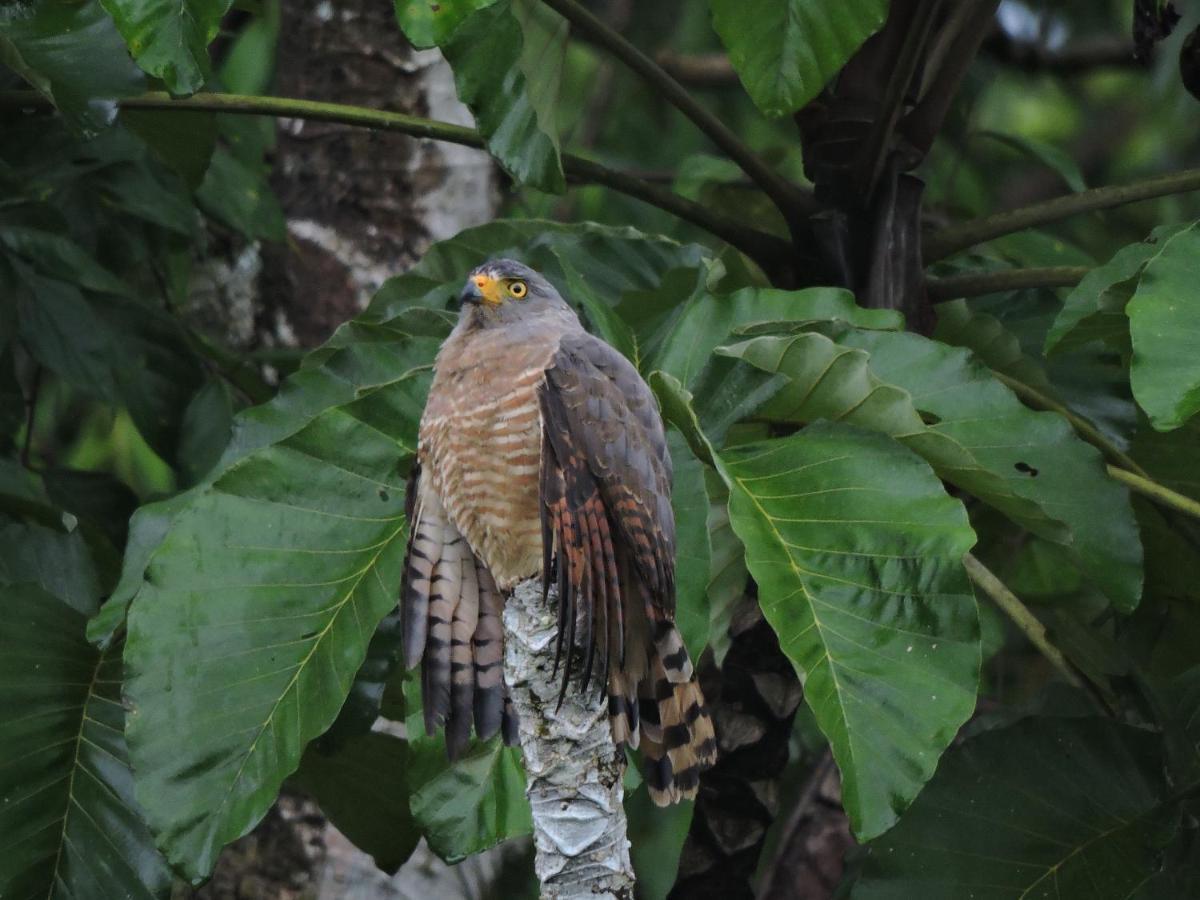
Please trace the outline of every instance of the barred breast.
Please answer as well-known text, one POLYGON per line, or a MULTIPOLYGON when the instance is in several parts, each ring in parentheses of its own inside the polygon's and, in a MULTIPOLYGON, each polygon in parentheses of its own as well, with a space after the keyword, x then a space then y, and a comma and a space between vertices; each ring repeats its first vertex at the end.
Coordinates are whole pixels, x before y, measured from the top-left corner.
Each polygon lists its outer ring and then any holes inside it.
POLYGON ((490 571, 502 591, 541 572, 542 554, 539 509, 539 471, 542 439, 538 390, 561 336, 560 331, 522 334, 517 341, 511 329, 470 331, 450 336, 439 353, 430 398, 421 422, 418 455, 449 518, 490 571))

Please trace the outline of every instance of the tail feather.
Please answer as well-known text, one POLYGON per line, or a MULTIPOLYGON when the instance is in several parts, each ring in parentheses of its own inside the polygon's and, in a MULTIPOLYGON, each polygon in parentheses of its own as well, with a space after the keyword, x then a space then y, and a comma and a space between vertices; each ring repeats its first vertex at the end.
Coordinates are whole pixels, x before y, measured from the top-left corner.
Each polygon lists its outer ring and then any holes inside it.
MULTIPOLYGON (((428 495, 419 502, 413 501, 409 519, 410 531, 401 597, 403 649, 406 668, 414 668, 420 661, 426 647, 430 597, 432 593, 434 573, 440 558, 448 524, 444 510, 435 495, 428 495)), ((420 489, 414 484, 409 488, 410 497, 420 489)))
POLYGON ((443 544, 440 560, 435 569, 430 597, 427 641, 422 660, 424 687, 424 717, 427 733, 432 735, 437 727, 445 723, 450 707, 451 667, 451 636, 454 614, 462 589, 462 573, 461 556, 464 545, 463 538, 455 532, 455 537, 443 544))
POLYGON ((474 718, 476 733, 481 740, 486 740, 500 730, 503 722, 506 694, 503 673, 503 632, 501 619, 503 600, 489 572, 477 559, 475 563, 479 589, 479 616, 473 639, 474 677, 474 718))
POLYGON ((715 764, 716 744, 712 721, 705 707, 703 695, 691 672, 691 664, 675 626, 668 624, 670 635, 663 627, 651 650, 649 678, 642 682, 639 699, 642 738, 641 743, 645 777, 651 798, 657 805, 663 806, 696 796, 701 772, 715 764), (669 648, 669 655, 663 655, 663 647, 669 648))
POLYGON ((461 576, 461 590, 459 600, 455 607, 451 627, 450 666, 450 705, 446 725, 446 740, 447 752, 451 760, 459 758, 469 745, 473 716, 474 671, 473 652, 473 637, 477 627, 479 612, 479 585, 474 554, 464 545, 460 558, 461 576))

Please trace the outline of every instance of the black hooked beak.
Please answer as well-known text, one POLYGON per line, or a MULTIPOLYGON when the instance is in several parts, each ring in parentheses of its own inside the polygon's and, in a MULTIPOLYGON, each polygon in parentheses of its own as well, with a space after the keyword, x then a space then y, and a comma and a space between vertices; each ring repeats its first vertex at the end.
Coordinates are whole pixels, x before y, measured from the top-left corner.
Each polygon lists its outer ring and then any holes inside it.
POLYGON ((473 278, 468 278, 459 296, 459 300, 460 306, 469 304, 479 306, 485 301, 478 285, 473 278))

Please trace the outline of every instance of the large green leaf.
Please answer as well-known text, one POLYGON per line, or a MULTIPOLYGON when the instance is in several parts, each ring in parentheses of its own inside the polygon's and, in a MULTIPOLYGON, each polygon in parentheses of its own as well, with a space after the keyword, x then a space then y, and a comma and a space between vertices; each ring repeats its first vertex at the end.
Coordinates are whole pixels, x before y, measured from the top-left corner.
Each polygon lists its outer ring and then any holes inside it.
POLYGON ((1179 427, 1200 409, 1200 309, 1194 299, 1197 282, 1200 277, 1200 223, 1196 223, 1161 241, 1157 252, 1146 264, 1127 310, 1132 344, 1131 381, 1134 396, 1156 429, 1164 431, 1179 427))
POLYGON ((1061 310, 1047 333, 1045 347, 1047 353, 1075 348, 1096 340, 1128 348, 1129 325, 1126 315, 1126 306, 1136 288, 1139 277, 1149 260, 1159 253, 1167 241, 1189 226, 1181 225, 1166 225, 1156 228, 1146 240, 1122 248, 1106 263, 1091 270, 1068 295, 1061 310))
POLYGON ((314 400, 342 396, 306 422, 291 407, 293 392, 239 422, 244 441, 283 429, 288 433, 239 457, 194 493, 151 557, 143 585, 130 610, 126 658, 129 668, 130 744, 139 773, 138 794, 163 849, 181 871, 195 881, 205 877, 222 845, 250 829, 267 810, 285 776, 295 770, 306 743, 329 727, 345 699, 377 623, 394 604, 404 549, 403 468, 411 449, 426 382, 414 375, 414 365, 431 358, 433 341, 394 334, 393 341, 343 350, 323 369, 301 373, 314 400))
POLYGON ((203 86, 210 72, 208 45, 216 37, 221 19, 231 6, 231 0, 100 0, 112 16, 131 53, 145 72, 162 80, 173 94, 187 94, 197 92, 203 86))
POLYGON ((763 414, 800 422, 821 418, 838 419, 892 435, 930 462, 941 477, 980 498, 1039 535, 1063 545, 1121 610, 1135 607, 1141 590, 1141 547, 1126 490, 1106 477, 1101 453, 1079 439, 1061 416, 1029 410, 966 351, 911 334, 844 330, 834 339, 814 333, 791 338, 761 337, 725 350, 766 370, 786 374, 793 383, 764 407, 763 414), (920 413, 932 416, 933 424, 925 424, 920 413))
MULTIPOLYGON (((558 94, 566 51, 567 25, 564 19, 535 0, 503 0, 490 4, 471 4, 482 8, 452 26, 431 25, 428 6, 422 2, 409 3, 398 0, 396 10, 403 31, 417 44, 440 38, 440 47, 453 68, 458 95, 471 110, 493 156, 520 183, 557 194, 566 189, 560 156, 557 117, 558 94)), ((461 4, 448 12, 459 19, 464 11, 461 4)))
POLYGON ((98 653, 84 638, 84 616, 33 584, 0 589, 5 625, 0 631, 0 800, 0 896, 61 898, 84 897, 154 898, 166 895, 172 879, 133 800, 133 784, 124 739, 124 715, 120 695, 122 672, 119 652, 98 653))
POLYGON ((704 465, 691 453, 679 431, 670 430, 668 439, 673 465, 672 504, 676 525, 676 622, 693 661, 697 661, 709 638, 709 619, 708 586, 711 551, 708 530, 708 498, 705 487, 704 465))
POLYGON ((725 361, 711 358, 715 349, 746 329, 764 325, 775 329, 796 328, 812 322, 839 321, 870 329, 897 329, 903 326, 902 316, 894 310, 864 309, 856 306, 852 293, 840 288, 814 288, 798 291, 787 291, 770 288, 746 288, 727 295, 705 292, 695 295, 674 314, 655 345, 656 351, 647 364, 647 369, 664 371, 686 386, 694 385, 706 366, 720 365, 725 361))
POLYGON ((0 8, 0 61, 13 69, 53 102, 80 130, 91 132, 110 124, 118 114, 115 99, 143 92, 146 80, 130 60, 114 25, 97 0, 82 2, 50 2, 44 1, 30 4, 6 4, 0 8))
POLYGON ((808 103, 845 64, 866 39, 883 25, 888 7, 888 0, 710 0, 714 27, 726 47, 731 62, 747 92, 762 111, 771 116, 788 115, 808 103))
POLYGON ((1166 802, 1158 738, 1152 733, 1102 719, 1027 719, 1011 727, 982 734, 948 754, 937 774, 894 831, 869 845, 862 876, 852 892, 853 900, 936 900, 1085 897, 1091 900, 1125 900, 1161 868, 1162 850, 1177 826, 1178 810, 1166 802))
POLYGON ((960 559, 976 541, 961 503, 949 497, 925 461, 888 438, 842 424, 816 423, 793 437, 726 449, 719 460, 730 489, 730 518, 746 549, 747 566, 757 582, 763 611, 804 683, 806 697, 842 771, 844 803, 856 834, 865 840, 888 830, 934 772, 939 756, 974 709, 980 662, 979 627, 975 603, 960 559))

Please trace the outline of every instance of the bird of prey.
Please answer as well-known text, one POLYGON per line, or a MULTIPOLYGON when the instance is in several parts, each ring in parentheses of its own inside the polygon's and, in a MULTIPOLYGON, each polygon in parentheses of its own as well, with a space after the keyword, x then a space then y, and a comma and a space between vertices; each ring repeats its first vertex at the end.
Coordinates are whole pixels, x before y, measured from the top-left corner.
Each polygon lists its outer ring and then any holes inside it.
POLYGON ((571 658, 576 647, 584 659, 578 681, 585 692, 594 673, 606 692, 613 739, 618 748, 640 746, 650 795, 659 806, 696 796, 700 772, 715 762, 715 735, 688 654, 675 625, 675 525, 670 501, 672 466, 657 405, 649 388, 625 356, 583 329, 575 312, 544 277, 519 262, 499 258, 472 270, 462 292, 460 318, 438 353, 407 496, 410 530, 402 599, 405 662, 410 669, 421 663, 425 726, 430 733, 444 723, 448 753, 454 759, 467 747, 472 725, 482 740, 502 730, 506 743, 516 743, 517 724, 504 680, 502 614, 505 597, 520 581, 541 575, 544 594, 557 582, 559 655, 566 648, 563 691, 571 677, 571 658))

